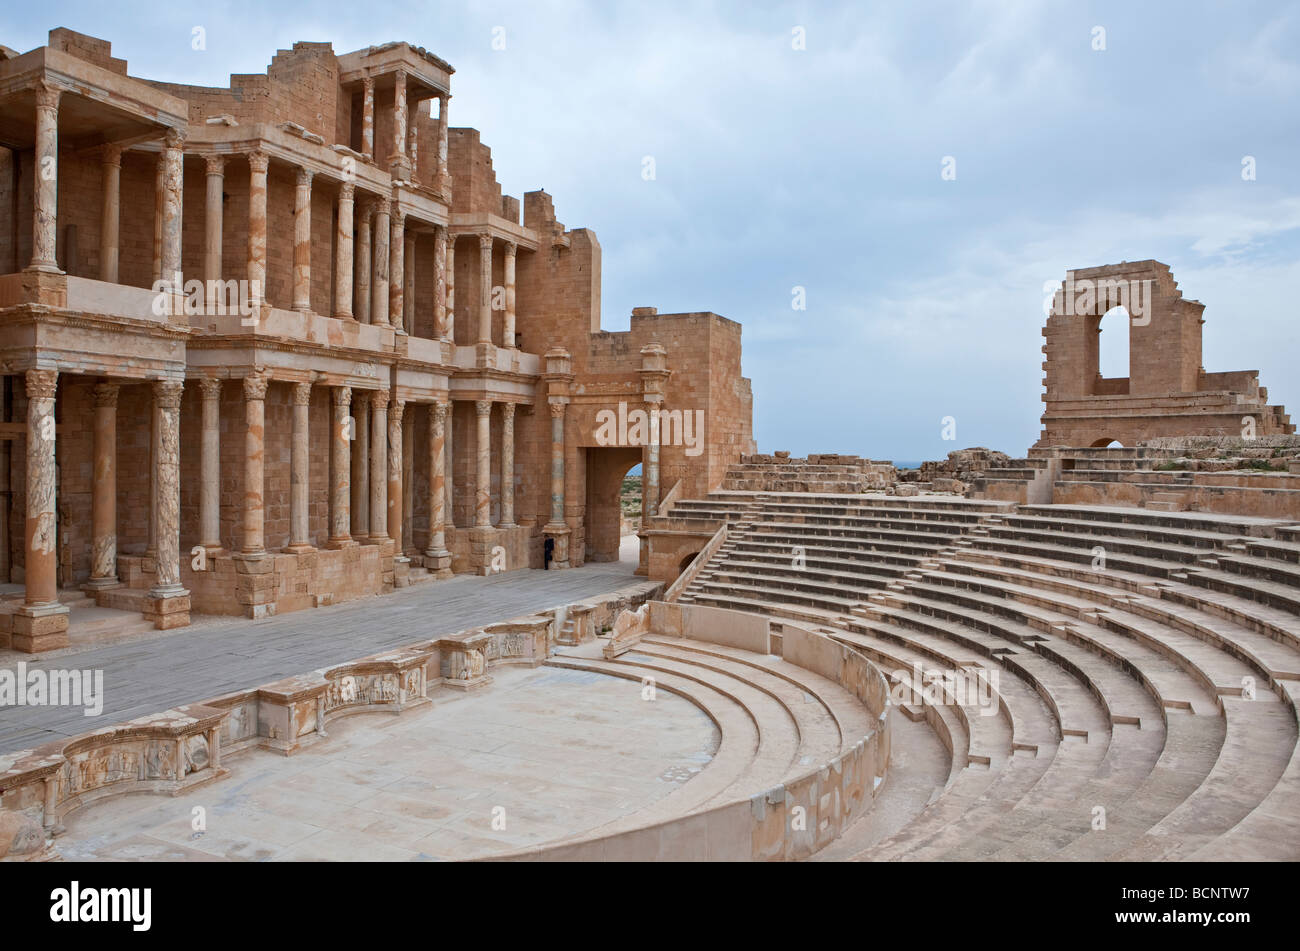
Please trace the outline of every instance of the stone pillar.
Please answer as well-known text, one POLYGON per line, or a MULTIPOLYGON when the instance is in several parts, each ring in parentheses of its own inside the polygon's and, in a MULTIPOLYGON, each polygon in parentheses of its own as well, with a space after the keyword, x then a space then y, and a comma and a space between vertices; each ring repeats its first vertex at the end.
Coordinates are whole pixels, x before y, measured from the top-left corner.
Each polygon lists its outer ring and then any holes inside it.
POLYGON ((158 440, 155 456, 157 490, 155 523, 156 527, 156 580, 145 601, 144 617, 153 622, 157 629, 171 629, 189 624, 190 594, 180 583, 179 520, 180 506, 180 466, 179 425, 183 383, 178 381, 156 381, 154 385, 158 440))
POLYGON ((403 274, 404 282, 402 320, 402 329, 409 334, 415 333, 415 326, 416 298, 415 294, 416 278, 416 254, 417 240, 415 232, 409 229, 404 230, 404 256, 403 274))
POLYGON ((387 490, 388 476, 387 447, 388 439, 387 424, 389 393, 385 389, 371 394, 370 505, 370 538, 372 543, 382 544, 388 540, 387 519, 387 490))
POLYGON ((373 162, 374 158, 374 79, 370 77, 364 77, 363 83, 362 152, 366 159, 373 162))
POLYGON ((28 411, 26 439, 26 516, 25 529, 26 559, 24 603, 13 617, 12 646, 27 653, 67 646, 68 608, 58 602, 57 577, 55 406, 58 371, 46 369, 31 369, 25 374, 28 411))
POLYGON ((435 271, 434 312, 434 339, 441 340, 447 339, 446 326, 447 266, 447 227, 439 225, 436 230, 434 263, 435 271))
POLYGON ((251 375, 243 378, 246 425, 243 518, 244 535, 242 553, 247 556, 261 556, 265 554, 264 524, 264 493, 265 400, 269 379, 262 375, 251 375))
POLYGON ((646 411, 649 422, 649 433, 645 453, 644 476, 642 496, 643 524, 645 520, 656 515, 659 498, 659 483, 660 429, 659 404, 655 402, 647 402, 646 411))
POLYGON ((419 170, 418 125, 421 104, 417 101, 410 104, 408 116, 406 141, 410 172, 410 179, 414 181, 418 178, 419 170))
POLYGON ((502 431, 501 470, 501 506, 500 527, 514 527, 514 440, 515 404, 510 402, 503 402, 502 407, 503 424, 502 431))
POLYGON ((393 139, 390 160, 390 172, 392 177, 400 181, 410 180, 410 168, 406 156, 407 123, 408 119, 406 87, 406 76, 404 70, 398 69, 394 74, 393 139))
POLYGON ((121 147, 109 144, 102 150, 102 201, 100 247, 100 280, 111 283, 118 283, 120 250, 120 199, 121 147))
POLYGON ((451 180, 448 165, 448 112, 449 102, 451 97, 449 93, 445 93, 440 96, 440 111, 438 123, 438 162, 436 191, 442 196, 445 202, 450 198, 451 180))
POLYGON ((387 198, 380 198, 377 203, 373 234, 373 269, 371 321, 374 325, 389 326, 389 314, 390 220, 391 200, 387 198))
POLYGON ((492 400, 478 400, 475 404, 477 416, 476 455, 476 473, 475 526, 481 528, 490 526, 490 423, 492 400))
POLYGON ((566 403, 549 403, 551 419, 551 524, 560 524, 564 522, 564 477, 564 428, 566 403))
POLYGON ((222 390, 222 380, 206 378, 199 381, 202 405, 200 479, 200 545, 213 554, 221 550, 220 528, 220 401, 222 390))
POLYGON ((265 152, 252 151, 248 157, 250 172, 247 276, 250 300, 256 309, 266 302, 267 226, 267 174, 269 159, 265 152))
POLYGON ((403 557, 403 464, 404 460, 403 445, 403 421, 405 401, 398 399, 392 399, 387 418, 387 509, 386 515, 388 535, 393 539, 395 552, 398 557, 403 557))
POLYGON ((369 509, 370 475, 369 451, 370 445, 369 394, 363 391, 355 393, 352 414, 353 419, 354 477, 352 482, 354 523, 353 538, 359 542, 365 542, 370 536, 369 509))
POLYGON ((165 190, 165 152, 160 149, 155 162, 154 215, 153 250, 152 255, 152 281, 157 282, 163 278, 162 250, 163 232, 163 194, 165 190))
POLYGON ((353 237, 354 195, 355 185, 351 182, 343 182, 339 188, 335 268, 335 297, 334 316, 338 318, 353 319, 352 299, 353 295, 353 237))
POLYGON ((509 241, 505 243, 504 274, 504 285, 505 305, 504 328, 502 345, 508 349, 516 349, 515 312, 516 290, 515 269, 517 244, 509 241))
POLYGON ((306 168, 298 167, 296 178, 294 217, 293 284, 293 310, 305 313, 311 311, 311 185, 313 173, 306 168))
POLYGON ((455 295, 454 291, 455 281, 455 235, 448 230, 446 248, 446 268, 445 273, 446 295, 445 321, 446 327, 446 339, 454 344, 455 338, 455 295))
POLYGON ((205 282, 207 306, 212 314, 217 312, 218 299, 216 295, 220 293, 213 283, 221 281, 223 258, 224 169, 225 159, 223 155, 211 154, 205 157, 205 225, 203 249, 203 278, 205 282))
POLYGON ((404 294, 405 290, 404 261, 405 249, 404 226, 405 213, 399 208, 394 207, 389 217, 390 223, 389 258, 389 321, 398 333, 406 333, 408 328, 404 324, 404 294))
POLYGON ((484 344, 491 346, 492 316, 492 249, 493 239, 490 234, 482 234, 478 236, 480 253, 479 261, 480 273, 480 289, 478 343, 481 352, 484 344))
POLYGON ((300 552, 313 550, 309 536, 308 501, 310 480, 309 443, 309 420, 312 383, 300 382, 293 385, 293 409, 291 447, 290 500, 290 550, 300 552))
POLYGON ((445 485, 446 489, 445 500, 444 523, 445 530, 455 528, 454 491, 454 480, 455 474, 453 445, 454 425, 454 401, 449 398, 447 409, 447 420, 445 430, 445 485))
POLYGON ((448 577, 452 573, 450 568, 451 554, 446 548, 445 530, 446 500, 446 488, 445 467, 446 452, 445 441, 448 404, 439 401, 430 405, 428 416, 429 426, 429 455, 430 473, 429 484, 430 538, 429 545, 425 552, 425 567, 437 577, 448 577))
POLYGON ((183 138, 177 130, 169 129, 165 136, 163 158, 162 226, 161 263, 163 279, 168 282, 170 293, 170 305, 169 314, 174 318, 184 318, 184 297, 182 267, 183 158, 183 138))
POLYGON ((59 273, 57 260, 58 164, 58 113, 61 91, 48 83, 38 82, 34 88, 36 103, 35 130, 35 156, 36 168, 34 197, 33 248, 29 269, 59 273))
POLYGON ((372 261, 371 222, 372 209, 370 200, 364 200, 361 204, 359 219, 357 223, 356 272, 356 317, 360 323, 371 323, 371 283, 372 261))
POLYGON ((355 423, 351 416, 352 390, 346 386, 332 387, 331 454, 330 532, 327 545, 331 550, 352 545, 350 500, 351 486, 351 444, 355 435, 355 423))
POLYGON ((117 384, 101 383, 94 387, 94 406, 91 575, 86 587, 91 589, 111 587, 118 585, 117 566, 116 506, 116 411, 119 388, 117 384))

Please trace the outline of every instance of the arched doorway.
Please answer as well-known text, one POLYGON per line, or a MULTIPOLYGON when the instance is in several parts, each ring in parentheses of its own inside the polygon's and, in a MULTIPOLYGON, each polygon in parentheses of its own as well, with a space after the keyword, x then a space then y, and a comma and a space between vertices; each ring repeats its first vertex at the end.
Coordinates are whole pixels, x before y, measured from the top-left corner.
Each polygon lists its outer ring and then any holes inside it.
POLYGON ((1091 448, 1124 448, 1122 443, 1109 437, 1104 437, 1095 441, 1091 444, 1091 448))
POLYGON ((586 449, 585 560, 595 562, 630 561, 634 564, 639 561, 639 542, 635 534, 639 527, 642 508, 640 473, 633 474, 643 461, 641 447, 597 447, 586 449))

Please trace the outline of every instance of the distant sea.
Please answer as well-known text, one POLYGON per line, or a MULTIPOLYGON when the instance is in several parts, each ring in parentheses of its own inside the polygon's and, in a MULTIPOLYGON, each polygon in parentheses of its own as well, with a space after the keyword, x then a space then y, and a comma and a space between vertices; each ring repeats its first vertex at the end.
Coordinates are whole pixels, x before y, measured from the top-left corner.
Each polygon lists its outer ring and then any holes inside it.
POLYGON ((891 460, 893 465, 897 468, 902 469, 919 469, 921 465, 921 461, 905 460, 891 460))

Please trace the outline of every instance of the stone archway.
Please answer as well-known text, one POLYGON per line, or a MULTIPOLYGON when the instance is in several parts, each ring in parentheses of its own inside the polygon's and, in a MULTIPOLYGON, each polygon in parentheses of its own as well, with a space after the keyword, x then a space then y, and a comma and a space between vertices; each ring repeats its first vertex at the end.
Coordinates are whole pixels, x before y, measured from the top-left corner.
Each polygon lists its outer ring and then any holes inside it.
POLYGON ((630 470, 642 462, 642 448, 638 447, 598 447, 586 449, 585 561, 606 562, 619 560, 623 518, 621 502, 621 491, 624 479, 630 470))

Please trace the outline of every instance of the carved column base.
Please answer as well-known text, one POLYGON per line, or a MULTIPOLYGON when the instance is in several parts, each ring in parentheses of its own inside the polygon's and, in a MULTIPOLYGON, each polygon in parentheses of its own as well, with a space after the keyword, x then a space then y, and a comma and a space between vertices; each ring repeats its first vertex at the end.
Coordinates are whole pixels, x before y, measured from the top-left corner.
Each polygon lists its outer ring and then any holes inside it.
POLYGON ((348 548, 357 547, 363 543, 355 539, 350 537, 339 539, 331 538, 327 540, 324 546, 326 550, 340 550, 348 548))
POLYGON ((153 588, 143 602, 143 617, 159 630, 167 630, 187 626, 191 623, 190 613, 191 601, 189 592, 178 584, 174 592, 169 585, 167 589, 153 588))
POLYGON ((569 548, 569 543, 571 531, 566 524, 553 522, 543 526, 544 537, 554 539, 554 548, 550 565, 550 569, 566 569, 570 567, 569 548))
POLYGON ((112 576, 113 577, 92 578, 85 582, 81 587, 83 591, 91 592, 97 590, 103 590, 120 586, 122 583, 118 577, 112 576))
POLYGON ((444 579, 454 576, 451 567, 452 556, 451 552, 445 549, 439 550, 425 550, 424 555, 424 566, 436 579, 444 579))
POLYGON ((54 603, 46 605, 24 605, 19 607, 12 616, 11 644, 13 649, 26 653, 36 653, 68 646, 69 609, 66 605, 54 603))

